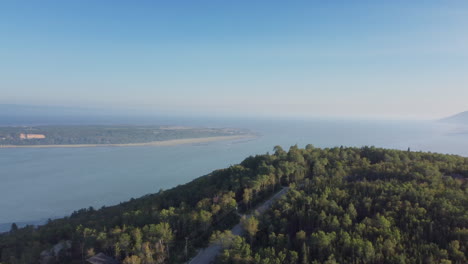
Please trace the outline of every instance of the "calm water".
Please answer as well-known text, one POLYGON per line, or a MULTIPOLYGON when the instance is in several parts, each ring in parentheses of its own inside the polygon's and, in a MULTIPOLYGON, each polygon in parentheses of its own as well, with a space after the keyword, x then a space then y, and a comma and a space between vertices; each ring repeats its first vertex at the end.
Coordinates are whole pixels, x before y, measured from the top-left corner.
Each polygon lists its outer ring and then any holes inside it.
POLYGON ((248 128, 261 134, 257 139, 164 147, 108 147, 88 148, 0 149, 0 231, 8 230, 12 222, 36 223, 45 219, 64 216, 78 209, 91 206, 98 208, 104 205, 111 205, 163 189, 167 189, 186 182, 217 169, 241 162, 245 157, 255 154, 262 154, 272 150, 275 145, 281 145, 286 149, 295 143, 302 147, 309 143, 319 147, 375 145, 381 147, 418 150, 458 154, 468 157, 468 134, 454 134, 456 127, 427 122, 330 121, 257 121, 216 120, 206 121, 200 125, 248 128))

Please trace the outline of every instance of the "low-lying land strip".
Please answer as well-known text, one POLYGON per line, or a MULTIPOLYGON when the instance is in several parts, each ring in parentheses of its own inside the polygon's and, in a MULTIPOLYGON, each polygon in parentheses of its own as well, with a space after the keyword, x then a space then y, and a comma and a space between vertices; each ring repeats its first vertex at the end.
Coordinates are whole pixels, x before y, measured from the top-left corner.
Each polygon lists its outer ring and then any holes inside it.
POLYGON ((205 143, 219 141, 237 140, 240 139, 254 138, 254 135, 236 135, 234 136, 222 136, 212 137, 192 138, 178 139, 158 141, 147 142, 141 143, 130 143, 108 144, 65 144, 55 145, 51 144, 47 145, 0 145, 0 148, 72 148, 95 147, 124 147, 147 146, 172 146, 186 144, 190 144, 205 143))
POLYGON ((127 146, 167 146, 183 144, 203 143, 208 142, 224 140, 233 140, 254 137, 253 133, 245 129, 229 128, 184 127, 174 126, 150 126, 116 125, 107 126, 103 125, 66 125, 64 126, 9 127, 0 127, 0 147, 6 148, 21 147, 37 147, 41 148, 46 147, 68 147, 127 146))

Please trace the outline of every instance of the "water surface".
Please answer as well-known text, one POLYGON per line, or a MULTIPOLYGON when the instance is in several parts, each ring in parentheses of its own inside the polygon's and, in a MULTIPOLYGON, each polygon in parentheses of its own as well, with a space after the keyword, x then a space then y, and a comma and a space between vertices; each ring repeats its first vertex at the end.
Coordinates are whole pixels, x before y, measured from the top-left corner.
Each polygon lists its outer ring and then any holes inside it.
POLYGON ((430 122, 335 120, 311 120, 307 121, 293 120, 274 121, 264 120, 237 121, 233 120, 210 120, 199 125, 246 128, 262 134, 256 139, 161 147, 120 147, 13 149, 0 149, 0 231, 7 231, 12 222, 23 223, 35 223, 46 219, 67 215, 75 210, 91 206, 98 208, 104 205, 111 205, 163 189, 167 189, 186 182, 220 168, 239 163, 249 155, 262 154, 272 150, 275 145, 280 145, 286 149, 295 144, 303 147, 309 143, 319 147, 374 145, 380 147, 417 150, 456 154, 468 156, 468 134, 453 133, 457 127, 430 122))

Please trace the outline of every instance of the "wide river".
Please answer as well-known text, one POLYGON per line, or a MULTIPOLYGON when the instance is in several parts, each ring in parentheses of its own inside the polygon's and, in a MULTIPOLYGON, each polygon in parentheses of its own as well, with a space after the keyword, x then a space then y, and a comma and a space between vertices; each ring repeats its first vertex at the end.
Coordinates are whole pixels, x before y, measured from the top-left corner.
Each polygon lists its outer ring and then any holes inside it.
POLYGON ((298 120, 257 120, 237 121, 233 119, 199 122, 188 125, 247 128, 260 134, 258 138, 251 140, 242 140, 160 147, 101 147, 79 148, 26 148, 0 149, 0 232, 8 230, 13 221, 20 224, 39 223, 48 219, 67 215, 78 209, 92 206, 97 209, 104 205, 112 205, 163 189, 167 189, 190 181, 195 178, 240 162, 249 155, 262 154, 272 150, 275 145, 279 145, 286 149, 295 144, 303 147, 309 143, 319 147, 374 145, 380 147, 417 150, 456 154, 468 156, 468 133, 460 133, 460 128, 453 125, 444 125, 432 122, 335 120, 331 121, 319 120, 302 121, 298 120))

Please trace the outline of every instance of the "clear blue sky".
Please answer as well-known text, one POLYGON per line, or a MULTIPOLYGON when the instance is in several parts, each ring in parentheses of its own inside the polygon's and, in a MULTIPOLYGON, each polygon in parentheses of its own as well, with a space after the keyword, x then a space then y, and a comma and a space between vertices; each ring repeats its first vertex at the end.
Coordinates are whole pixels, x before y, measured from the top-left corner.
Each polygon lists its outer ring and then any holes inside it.
POLYGON ((229 115, 277 115, 405 118, 426 118, 439 117, 468 109, 468 1, 189 1, 10 1, 0 1, 0 103, 47 105, 64 105, 148 110, 152 113, 177 113, 229 115))

